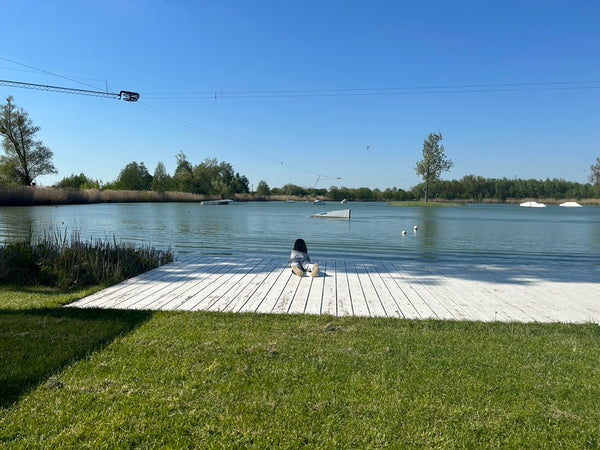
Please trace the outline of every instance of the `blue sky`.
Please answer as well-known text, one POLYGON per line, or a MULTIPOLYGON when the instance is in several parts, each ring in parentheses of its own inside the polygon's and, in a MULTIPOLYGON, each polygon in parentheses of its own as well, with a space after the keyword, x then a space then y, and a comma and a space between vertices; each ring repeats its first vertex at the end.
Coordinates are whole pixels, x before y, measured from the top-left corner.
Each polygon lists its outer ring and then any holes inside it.
POLYGON ((273 188, 289 183, 310 187, 336 186, 408 189, 420 182, 414 170, 428 133, 441 131, 447 155, 456 165, 442 177, 455 180, 470 174, 493 178, 559 178, 586 183, 590 167, 600 155, 600 2, 592 1, 295 1, 149 1, 123 0, 46 2, 25 0, 3 4, 3 44, 0 51, 0 79, 94 90, 131 90, 142 94, 138 103, 0 86, 2 101, 10 94, 41 129, 37 136, 53 151, 58 175, 40 177, 37 182, 48 186, 69 175, 83 173, 92 178, 110 182, 129 161, 143 162, 152 174, 159 160, 173 173, 176 153, 183 152, 194 165, 210 157, 230 163, 255 186, 263 179, 273 188))

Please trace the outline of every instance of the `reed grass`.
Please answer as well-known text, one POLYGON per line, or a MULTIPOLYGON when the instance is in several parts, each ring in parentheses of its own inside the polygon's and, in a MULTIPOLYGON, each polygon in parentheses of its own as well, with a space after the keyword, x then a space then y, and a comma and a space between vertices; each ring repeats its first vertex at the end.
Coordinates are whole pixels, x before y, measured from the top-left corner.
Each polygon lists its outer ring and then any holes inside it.
POLYGON ((49 187, 0 187, 0 206, 7 206, 58 205, 67 204, 119 203, 140 202, 198 202, 208 199, 204 195, 180 192, 170 192, 160 193, 153 191, 102 190, 92 189, 80 190, 49 187))
POLYGON ((159 250, 147 245, 139 246, 117 242, 116 238, 82 240, 80 234, 76 231, 69 236, 57 231, 53 233, 46 233, 39 238, 32 235, 20 242, 10 243, 0 247, 0 283, 55 286, 64 289, 73 289, 93 285, 107 285, 114 284, 172 261, 174 256, 171 250, 159 250))
MULTIPOLYGON (((87 189, 81 190, 50 187, 14 187, 0 186, 0 206, 62 205, 67 204, 119 203, 142 202, 198 202, 209 200, 219 199, 219 197, 181 192, 170 192, 160 193, 152 191, 132 191, 87 189)), ((275 195, 261 196, 251 193, 238 193, 231 196, 233 200, 242 202, 251 201, 311 201, 309 196, 300 197, 287 195, 275 195)), ((467 203, 521 203, 524 199, 508 199, 504 202, 494 199, 485 199, 479 200, 469 199, 459 203, 454 202, 428 202, 428 206, 433 207, 440 203, 444 206, 455 206, 467 203)), ((533 199, 550 205, 559 204, 565 201, 577 201, 584 206, 600 206, 600 199, 533 199)), ((424 202, 391 202, 396 206, 424 206, 424 202)), ((333 201, 326 198, 323 198, 328 201, 333 201)))

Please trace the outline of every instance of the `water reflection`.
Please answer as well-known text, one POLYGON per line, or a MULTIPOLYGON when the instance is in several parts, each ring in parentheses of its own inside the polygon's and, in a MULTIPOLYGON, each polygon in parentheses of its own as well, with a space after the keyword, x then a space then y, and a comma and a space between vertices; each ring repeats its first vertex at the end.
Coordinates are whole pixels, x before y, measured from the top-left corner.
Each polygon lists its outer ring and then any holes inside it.
POLYGON ((600 257, 600 208, 589 207, 572 210, 556 207, 536 211, 511 205, 476 205, 460 208, 421 208, 393 207, 379 203, 351 203, 352 219, 348 221, 310 218, 312 214, 340 208, 339 204, 329 204, 316 207, 309 203, 284 204, 267 202, 216 206, 182 203, 72 205, 57 207, 0 207, 0 239, 4 242, 22 239, 30 232, 42 234, 58 229, 65 236, 77 230, 83 239, 113 237, 120 241, 150 244, 159 248, 172 248, 176 253, 265 254, 288 255, 295 239, 301 237, 305 239, 311 253, 319 257, 364 258, 477 259, 529 260, 534 262, 539 258, 563 261, 586 260, 598 262, 600 257), (416 224, 419 231, 412 231, 416 224))
POLYGON ((33 207, 13 207, 9 208, 0 208, 0 235, 2 238, 2 243, 7 243, 20 241, 28 237, 31 233, 35 233, 36 217, 33 207))

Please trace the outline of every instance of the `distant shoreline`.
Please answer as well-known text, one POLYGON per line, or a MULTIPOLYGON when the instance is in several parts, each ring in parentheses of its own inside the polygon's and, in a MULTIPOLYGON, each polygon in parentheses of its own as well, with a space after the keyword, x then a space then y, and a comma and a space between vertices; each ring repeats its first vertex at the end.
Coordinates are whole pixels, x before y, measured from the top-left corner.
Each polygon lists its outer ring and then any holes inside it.
MULTIPOLYGON (((129 191, 88 189, 84 190, 66 189, 50 187, 0 187, 0 206, 44 206, 67 205, 79 205, 105 203, 141 203, 180 202, 199 203, 203 201, 221 199, 220 197, 181 192, 129 191)), ((552 199, 525 198, 523 199, 508 199, 503 202, 496 199, 468 200, 439 200, 431 201, 426 205, 424 201, 401 202, 395 201, 388 202, 400 206, 431 206, 435 204, 460 205, 475 203, 480 204, 516 204, 525 201, 534 200, 550 205, 557 205, 566 201, 576 201, 584 206, 600 206, 600 199, 576 199, 572 198, 552 199)), ((308 202, 315 200, 314 198, 280 195, 261 196, 250 194, 234 194, 230 198, 236 202, 265 201, 285 201, 308 202)), ((327 197, 319 196, 319 200, 338 203, 338 200, 334 200, 327 197)), ((361 202, 358 200, 349 200, 353 202, 361 202)))

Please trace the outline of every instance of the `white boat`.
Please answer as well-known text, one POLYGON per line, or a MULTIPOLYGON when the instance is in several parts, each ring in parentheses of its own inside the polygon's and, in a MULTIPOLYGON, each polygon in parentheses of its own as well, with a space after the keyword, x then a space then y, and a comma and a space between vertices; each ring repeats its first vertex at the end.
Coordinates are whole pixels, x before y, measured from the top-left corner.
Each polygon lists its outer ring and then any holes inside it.
POLYGON ((567 202, 562 203, 558 206, 565 207, 573 207, 578 208, 576 207, 581 207, 583 206, 577 203, 578 202, 569 201, 567 202))
POLYGON ((326 203, 323 200, 317 199, 312 202, 316 205, 321 205, 326 203))
POLYGON ((350 220, 351 214, 351 210, 349 209, 343 209, 345 210, 340 210, 325 212, 318 214, 313 215, 310 217, 317 218, 340 219, 345 220, 350 220))
POLYGON ((520 204, 521 207, 541 208, 545 208, 546 206, 546 205, 542 203, 538 203, 534 201, 529 201, 520 204))
POLYGON ((339 203, 344 204, 348 203, 347 202, 347 201, 348 200, 344 199, 339 203))

